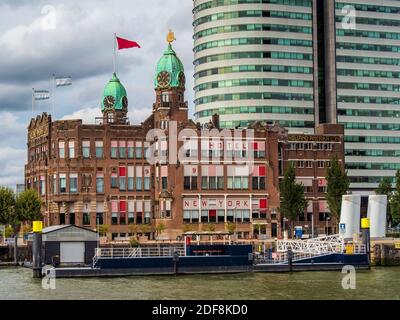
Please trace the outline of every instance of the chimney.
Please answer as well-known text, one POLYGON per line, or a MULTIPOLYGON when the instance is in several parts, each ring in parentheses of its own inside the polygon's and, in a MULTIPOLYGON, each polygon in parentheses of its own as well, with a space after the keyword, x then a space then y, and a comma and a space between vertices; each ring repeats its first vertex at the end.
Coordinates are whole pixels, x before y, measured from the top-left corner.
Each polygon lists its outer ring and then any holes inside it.
POLYGON ((220 129, 220 119, 218 114, 214 114, 212 117, 212 119, 213 127, 217 129, 220 129))

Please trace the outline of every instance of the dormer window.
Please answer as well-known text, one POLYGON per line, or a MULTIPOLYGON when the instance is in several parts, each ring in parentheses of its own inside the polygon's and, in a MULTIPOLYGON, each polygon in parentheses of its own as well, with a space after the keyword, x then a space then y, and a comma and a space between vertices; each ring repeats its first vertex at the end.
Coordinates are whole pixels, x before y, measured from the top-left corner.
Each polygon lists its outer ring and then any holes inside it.
POLYGON ((170 93, 162 93, 162 102, 169 103, 170 101, 170 93))

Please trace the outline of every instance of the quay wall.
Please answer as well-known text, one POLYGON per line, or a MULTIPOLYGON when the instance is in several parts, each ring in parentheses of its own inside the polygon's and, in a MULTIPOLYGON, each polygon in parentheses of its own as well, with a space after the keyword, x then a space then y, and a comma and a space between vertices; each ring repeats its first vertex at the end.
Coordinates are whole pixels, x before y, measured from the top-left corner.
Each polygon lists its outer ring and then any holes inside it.
POLYGON ((388 241, 376 242, 372 244, 371 249, 371 265, 376 266, 400 266, 400 240, 394 241, 388 241))

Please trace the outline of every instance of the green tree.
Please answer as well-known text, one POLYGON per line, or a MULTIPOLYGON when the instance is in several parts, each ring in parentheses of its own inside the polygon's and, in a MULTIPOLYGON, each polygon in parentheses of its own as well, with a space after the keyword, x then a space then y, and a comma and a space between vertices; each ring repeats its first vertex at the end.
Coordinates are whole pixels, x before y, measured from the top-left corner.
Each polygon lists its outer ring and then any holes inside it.
POLYGON ((387 197, 388 202, 387 209, 387 221, 389 226, 392 222, 393 224, 391 212, 391 207, 390 203, 392 202, 393 189, 392 185, 392 181, 390 177, 384 177, 381 181, 378 187, 375 192, 378 195, 386 195, 387 197))
POLYGON ((395 192, 391 198, 391 218, 394 226, 400 223, 400 169, 396 174, 396 188, 395 192))
POLYGON ((165 232, 166 226, 163 222, 161 222, 157 224, 155 229, 158 236, 159 235, 163 233, 164 230, 165 232))
POLYGON ((282 215, 291 221, 291 235, 293 234, 295 222, 300 215, 304 214, 307 207, 307 201, 305 197, 304 190, 304 185, 296 183, 295 169, 292 165, 287 168, 284 177, 280 183, 280 188, 281 204, 280 211, 282 215))
POLYGON ((15 197, 14 193, 11 189, 4 187, 0 187, 0 224, 8 226, 9 225, 13 225, 17 224, 17 221, 15 213, 15 197))
POLYGON ((336 155, 331 158, 331 166, 327 169, 326 174, 326 179, 328 184, 327 191, 327 201, 331 215, 337 219, 341 218, 340 217, 342 202, 342 197, 346 194, 349 189, 350 185, 350 181, 347 175, 347 173, 343 168, 339 161, 336 155))
POLYGON ((19 221, 23 222, 42 221, 42 212, 41 214, 42 202, 41 198, 35 190, 29 189, 19 194, 16 200, 16 213, 19 221))

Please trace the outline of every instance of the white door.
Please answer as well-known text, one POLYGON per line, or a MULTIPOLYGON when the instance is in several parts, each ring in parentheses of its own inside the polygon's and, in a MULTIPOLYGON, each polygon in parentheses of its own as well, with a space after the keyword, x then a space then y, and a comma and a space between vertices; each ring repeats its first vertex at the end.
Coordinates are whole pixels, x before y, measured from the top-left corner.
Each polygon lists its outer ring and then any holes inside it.
POLYGON ((61 242, 60 245, 60 263, 84 263, 85 246, 84 242, 61 242))

